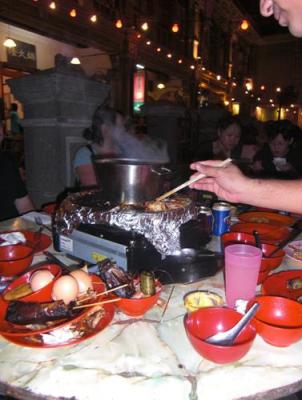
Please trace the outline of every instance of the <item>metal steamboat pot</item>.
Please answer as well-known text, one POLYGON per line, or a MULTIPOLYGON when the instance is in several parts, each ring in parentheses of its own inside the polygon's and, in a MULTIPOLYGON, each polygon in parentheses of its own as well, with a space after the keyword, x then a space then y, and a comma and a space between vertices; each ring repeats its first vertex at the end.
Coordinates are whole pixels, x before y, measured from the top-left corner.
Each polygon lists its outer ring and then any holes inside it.
POLYGON ((105 193, 107 199, 115 203, 136 204, 141 204, 149 200, 153 200, 158 196, 165 191, 165 183, 172 172, 161 163, 151 162, 147 162, 136 159, 116 158, 103 158, 99 156, 94 156, 93 161, 98 183, 105 193))

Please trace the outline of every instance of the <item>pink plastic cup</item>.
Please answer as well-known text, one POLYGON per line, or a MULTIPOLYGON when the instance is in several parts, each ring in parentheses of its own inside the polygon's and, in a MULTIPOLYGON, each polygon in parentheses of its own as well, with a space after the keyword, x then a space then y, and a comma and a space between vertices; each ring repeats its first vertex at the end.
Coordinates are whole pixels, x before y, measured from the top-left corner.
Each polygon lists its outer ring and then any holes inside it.
POLYGON ((252 299, 255 295, 260 267, 261 264, 262 252, 259 248, 245 244, 233 244, 235 245, 230 245, 225 248, 225 281, 226 301, 228 306, 233 308, 235 306, 237 299, 248 300, 252 299))

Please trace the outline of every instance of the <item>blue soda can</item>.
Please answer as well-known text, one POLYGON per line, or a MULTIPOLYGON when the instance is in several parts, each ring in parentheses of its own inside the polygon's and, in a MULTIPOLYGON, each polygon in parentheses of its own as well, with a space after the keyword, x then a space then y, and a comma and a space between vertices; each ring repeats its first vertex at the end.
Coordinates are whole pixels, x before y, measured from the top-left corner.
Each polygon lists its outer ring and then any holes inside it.
POLYGON ((213 235, 216 236, 220 236, 226 232, 230 232, 230 214, 231 208, 229 204, 227 203, 219 202, 214 204, 212 208, 213 218, 213 235))

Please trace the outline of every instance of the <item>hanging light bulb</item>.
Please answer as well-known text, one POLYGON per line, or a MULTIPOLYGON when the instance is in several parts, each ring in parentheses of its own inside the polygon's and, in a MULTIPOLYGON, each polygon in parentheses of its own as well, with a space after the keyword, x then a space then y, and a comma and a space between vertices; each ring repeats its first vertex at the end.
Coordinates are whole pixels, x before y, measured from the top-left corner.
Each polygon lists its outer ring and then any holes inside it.
POLYGON ((116 28, 121 29, 123 26, 123 24, 121 19, 117 19, 115 23, 116 28))
POLYGON ((57 9, 56 8, 56 4, 53 0, 49 5, 49 8, 53 10, 57 9))
POLYGON ((167 58, 172 58, 172 54, 170 53, 168 53, 167 56, 167 58))
POLYGON ((96 23, 97 21, 97 15, 95 14, 91 16, 90 19, 91 22, 96 23))
POLYGON ((240 29, 244 31, 249 29, 249 23, 248 21, 244 19, 244 21, 243 19, 240 25, 240 29))
POLYGON ((192 64, 191 66, 190 64, 190 69, 195 70, 195 66, 192 64))
POLYGON ((179 25, 176 23, 173 24, 171 29, 173 33, 175 33, 179 32, 179 25))
POLYGON ((145 22, 141 25, 141 29, 145 31, 147 31, 149 28, 149 26, 147 22, 145 22))
POLYGON ((157 47, 156 51, 159 52, 161 52, 161 48, 159 47, 157 47))
POLYGON ((181 64, 183 63, 183 60, 182 59, 178 59, 178 63, 181 64))
POLYGON ((8 48, 13 48, 17 46, 15 41, 14 40, 10 38, 6 38, 6 39, 3 43, 4 46, 8 48))
POLYGON ((69 13, 70 17, 75 18, 77 16, 77 12, 75 8, 71 9, 69 13))
POLYGON ((81 63, 80 59, 77 57, 73 57, 70 62, 70 64, 76 65, 80 65, 81 63))

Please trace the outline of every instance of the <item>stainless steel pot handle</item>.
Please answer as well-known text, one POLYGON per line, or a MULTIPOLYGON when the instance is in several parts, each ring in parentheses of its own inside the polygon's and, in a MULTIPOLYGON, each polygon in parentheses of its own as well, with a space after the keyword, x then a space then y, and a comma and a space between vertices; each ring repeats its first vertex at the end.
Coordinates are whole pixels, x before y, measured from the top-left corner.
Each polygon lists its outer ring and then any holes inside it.
POLYGON ((161 176, 163 175, 167 175, 172 174, 172 172, 169 168, 163 167, 159 167, 159 169, 157 169, 151 168, 151 172, 161 176))

